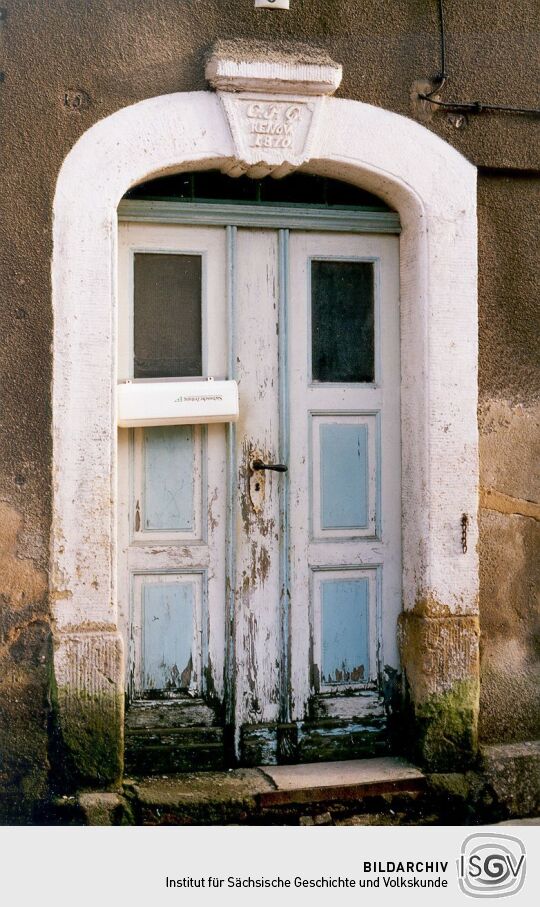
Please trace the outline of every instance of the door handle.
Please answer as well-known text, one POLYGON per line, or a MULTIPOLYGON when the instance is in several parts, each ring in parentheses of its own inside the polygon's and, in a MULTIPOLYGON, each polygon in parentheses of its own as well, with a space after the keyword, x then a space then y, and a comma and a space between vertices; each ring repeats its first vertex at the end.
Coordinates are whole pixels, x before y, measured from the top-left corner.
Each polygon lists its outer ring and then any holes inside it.
POLYGON ((283 473, 288 471, 288 466, 283 464, 268 464, 259 459, 254 459, 251 464, 252 470, 256 471, 263 470, 270 470, 283 473))

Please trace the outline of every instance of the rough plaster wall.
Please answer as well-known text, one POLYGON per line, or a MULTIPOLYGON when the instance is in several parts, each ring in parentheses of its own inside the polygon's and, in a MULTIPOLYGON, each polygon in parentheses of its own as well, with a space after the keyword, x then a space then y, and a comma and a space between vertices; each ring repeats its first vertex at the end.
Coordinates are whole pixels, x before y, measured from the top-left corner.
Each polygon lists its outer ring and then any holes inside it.
POLYGON ((31 546, 31 540, 24 534, 22 517, 14 507, 0 501, 0 701, 0 738, 2 742, 2 758, 0 762, 0 786, 2 793, 0 800, 0 823, 18 806, 21 821, 30 820, 30 803, 45 793, 47 761, 46 731, 48 711, 48 674, 50 659, 47 607, 44 603, 47 585, 46 571, 38 566, 35 559, 24 554, 31 546))
POLYGON ((539 362, 538 345, 539 309, 538 286, 540 215, 540 167, 536 174, 479 172, 478 211, 480 241, 479 258, 480 347, 479 358, 480 402, 493 398, 522 404, 526 407, 540 397, 538 370, 539 362))
MULTIPOLYGON (((44 586, 30 576, 42 576, 47 564, 50 508, 50 469, 49 410, 51 317, 50 302, 51 207, 56 178, 63 158, 79 136, 97 120, 136 100, 164 93, 204 88, 202 57, 216 37, 314 41, 322 45, 346 69, 339 95, 376 104, 413 116, 418 109, 410 100, 412 82, 439 71, 437 3, 420 0, 292 0, 290 13, 254 11, 252 0, 183 2, 168 0, 4 0, 8 20, 0 26, 0 65, 6 76, 0 87, 0 108, 2 117, 0 187, 4 217, 0 226, 0 257, 3 352, 0 361, 0 382, 3 388, 0 433, 0 500, 10 516, 0 521, 1 551, 10 552, 9 584, 1 571, 3 621, 7 628, 0 644, 0 674, 11 691, 2 697, 0 736, 4 753, 3 773, 39 790, 47 771, 47 665, 49 644, 44 586), (76 108, 64 103, 65 91, 83 90, 83 104, 76 108)), ((532 371, 527 317, 520 302, 508 316, 508 302, 528 299, 527 274, 514 243, 528 243, 524 205, 517 233, 504 226, 516 199, 529 192, 529 182, 493 182, 481 212, 482 324, 482 390, 484 402, 495 394, 503 399, 524 399, 532 371), (501 369, 502 336, 512 354, 501 369), (493 250, 493 229, 499 242, 497 255, 493 250), (492 211, 504 211, 495 225, 492 211)), ((447 10, 449 64, 452 77, 447 94, 452 97, 534 105, 537 1, 455 0, 447 10)), ((533 169, 538 167, 538 124, 531 119, 490 115, 474 118, 458 131, 441 112, 426 124, 466 154, 476 165, 533 169)), ((490 539, 500 554, 496 533, 487 533, 483 545, 490 539)), ((499 684, 497 696, 506 702, 499 684)))
POLYGON ((540 736, 540 511, 540 391, 538 379, 538 337, 540 325, 537 278, 539 267, 540 179, 484 174, 479 181, 480 273, 480 406, 479 413, 481 480, 480 560, 481 570, 481 623, 482 637, 480 734, 488 742, 534 739, 540 736))

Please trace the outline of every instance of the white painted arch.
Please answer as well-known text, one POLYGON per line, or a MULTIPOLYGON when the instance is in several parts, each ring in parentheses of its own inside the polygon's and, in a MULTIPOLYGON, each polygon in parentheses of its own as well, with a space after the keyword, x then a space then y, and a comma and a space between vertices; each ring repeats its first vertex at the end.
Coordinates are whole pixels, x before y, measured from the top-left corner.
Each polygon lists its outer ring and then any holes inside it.
MULTIPOLYGON (((117 203, 135 183, 173 171, 218 168, 230 171, 238 165, 238 155, 220 96, 209 91, 158 96, 119 111, 90 127, 69 153, 60 170, 54 204, 54 243, 52 269, 54 324, 53 423, 54 494, 51 560, 51 582, 56 631, 55 662, 57 684, 76 698, 80 690, 107 695, 111 681, 123 688, 115 598, 115 399, 117 203)), ((427 599, 438 603, 448 614, 476 614, 478 605, 477 514, 478 465, 477 431, 476 170, 458 152, 416 122, 379 108, 346 99, 320 98, 316 133, 309 143, 310 159, 301 170, 350 181, 380 196, 399 212, 402 228, 400 244, 401 282, 403 493, 403 603, 406 610, 427 599), (461 546, 461 516, 468 514, 468 553, 461 546)))

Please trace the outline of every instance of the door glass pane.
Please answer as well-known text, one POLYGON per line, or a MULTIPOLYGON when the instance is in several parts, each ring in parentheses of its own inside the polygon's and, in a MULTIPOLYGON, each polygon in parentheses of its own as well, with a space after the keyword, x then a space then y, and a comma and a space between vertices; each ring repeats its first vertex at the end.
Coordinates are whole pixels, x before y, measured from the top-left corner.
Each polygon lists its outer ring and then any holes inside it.
POLYGON ((321 260, 313 260, 311 278, 312 370, 312 380, 320 382, 374 382, 374 278, 372 262, 321 260))
POLYGON ((202 264, 200 255, 136 253, 134 258, 134 378, 158 378, 202 375, 202 323, 201 308, 202 264))

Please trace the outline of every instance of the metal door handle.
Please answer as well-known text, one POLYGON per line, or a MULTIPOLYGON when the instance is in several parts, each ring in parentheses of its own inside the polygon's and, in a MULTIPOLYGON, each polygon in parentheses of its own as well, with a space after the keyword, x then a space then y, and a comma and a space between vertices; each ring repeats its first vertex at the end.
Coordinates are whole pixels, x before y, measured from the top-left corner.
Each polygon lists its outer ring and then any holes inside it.
POLYGON ((265 470, 270 470, 280 472, 288 472, 288 467, 283 464, 265 464, 262 460, 258 459, 253 459, 251 466, 254 471, 265 470))

